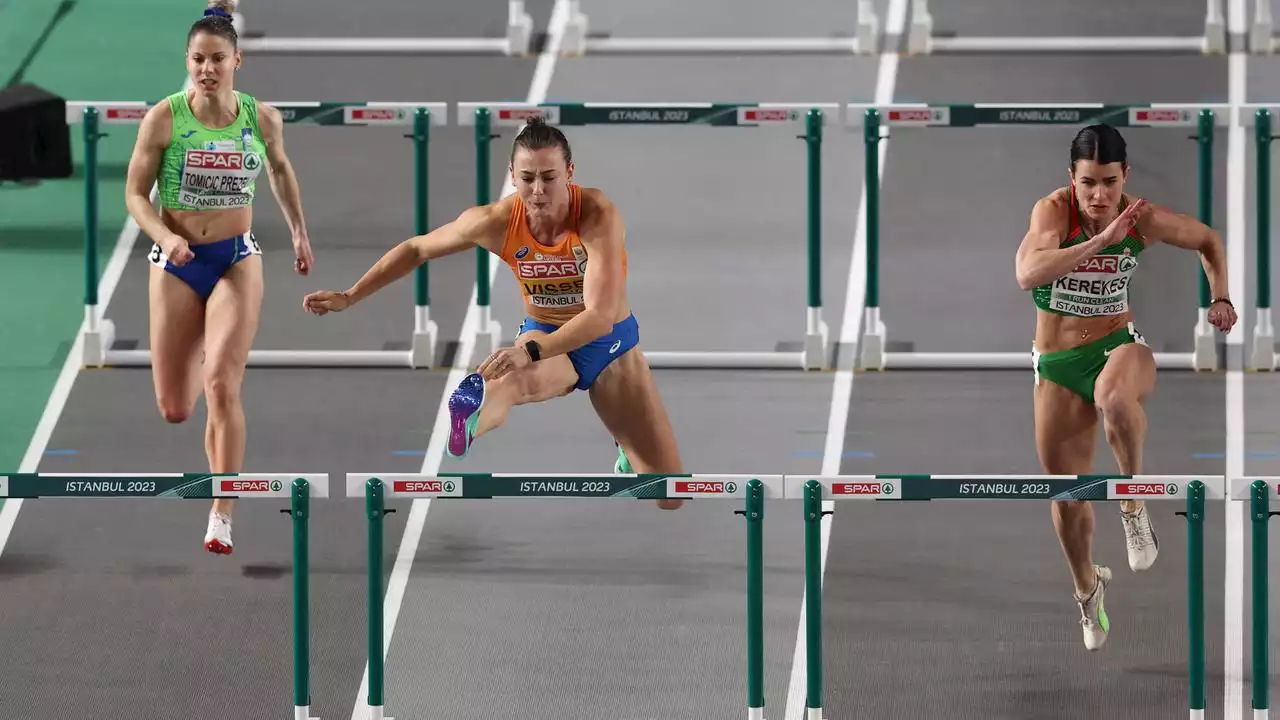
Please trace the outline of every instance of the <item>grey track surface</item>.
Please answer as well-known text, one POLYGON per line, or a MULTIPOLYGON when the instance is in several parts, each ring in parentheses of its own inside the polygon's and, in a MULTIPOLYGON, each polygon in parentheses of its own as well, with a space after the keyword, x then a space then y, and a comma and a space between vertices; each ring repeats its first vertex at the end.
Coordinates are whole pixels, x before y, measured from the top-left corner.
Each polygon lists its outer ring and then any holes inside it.
MULTIPOLYGON (((438 502, 431 505, 387 658, 387 712, 397 718, 735 718, 745 702, 743 521, 727 503, 692 504, 667 514, 646 503, 438 502)), ((1185 713, 1185 523, 1166 502, 1152 506, 1164 552, 1150 574, 1129 574, 1114 505, 1099 504, 1096 555, 1118 575, 1108 600, 1115 628, 1108 651, 1090 656, 1081 645, 1068 574, 1044 505, 1011 503, 836 506, 825 585, 827 717, 956 718, 1178 717, 1185 713)), ((276 502, 243 502, 237 510, 235 556, 215 559, 199 549, 207 505, 33 501, 25 504, 0 562, 1 679, 6 716, 117 716, 149 705, 172 715, 278 716, 289 705, 289 523, 276 502)), ((627 216, 632 296, 646 350, 768 350, 803 340, 804 147, 790 132, 640 127, 571 129, 580 182, 605 188, 627 216)), ((1012 280, 1012 256, 1034 199, 1065 181, 1068 129, 894 131, 882 193, 882 304, 890 342, 918 350, 1027 350, 1035 314, 1012 280), (962 260, 941 262, 941 250, 958 249, 962 260)), ((328 349, 402 347, 412 330, 412 281, 398 283, 353 312, 317 320, 300 313, 300 297, 311 288, 345 286, 412 230, 410 142, 397 130, 291 127, 286 137, 300 176, 318 266, 310 279, 292 275, 287 228, 263 184, 255 229, 266 250, 267 296, 257 348, 328 349)), ((444 387, 444 371, 250 370, 245 393, 250 432, 247 469, 258 472, 418 471, 444 387)), ((948 372, 857 375, 839 472, 1035 473, 1030 372, 948 372)), ((830 406, 832 375, 759 372, 658 371, 689 472, 819 472, 830 406)), ((905 101, 1225 101, 1225 61, 1175 56, 1098 60, 1068 56, 903 58, 893 97, 905 101)), ((864 102, 873 99, 878 58, 725 58, 591 57, 557 60, 548 100, 745 100, 864 102)), ((524 100, 535 62, 528 58, 249 57, 240 84, 265 100, 524 100)), ((185 426, 165 426, 155 411, 149 371, 82 372, 49 445, 78 453, 45 457, 41 471, 197 471, 203 468, 203 407, 185 426)), ((313 714, 345 720, 355 702, 365 658, 365 519, 358 501, 317 501, 312 522, 313 714)), ((615 451, 582 393, 518 410, 464 462, 445 460, 443 471, 609 472, 615 451)), ((813 16, 727 2, 641 6, 619 0, 589 0, 590 30, 619 36, 848 34, 850 3, 812 2, 813 16)), ((387 1, 366 5, 294 2, 253 8, 249 28, 269 36, 501 34, 506 5, 495 0, 444 10, 387 1)), ((1197 32, 1203 4, 1145 2, 1110 19, 1079 4, 1017 12, 1008 0, 986 0, 978 6, 933 2, 936 29, 996 35, 1197 32)), ((1163 373, 1151 402, 1147 473, 1222 472, 1224 386, 1222 374, 1163 373)), ((782 719, 803 587, 801 517, 797 504, 769 506, 765 528, 766 717, 782 719)), ((839 335, 863 164, 860 134, 828 130, 824 151, 824 297, 828 324, 839 335)), ((1133 292, 1141 330, 1158 350, 1189 351, 1196 296, 1194 257, 1163 247, 1146 255, 1133 292)), ((1195 147, 1180 130, 1129 130, 1136 192, 1195 214, 1195 147)), ((438 226, 473 202, 475 169, 469 128, 432 128, 430 226, 438 226)), ((432 309, 445 362, 458 335, 475 271, 470 253, 431 264, 432 309)), ((1209 717, 1222 718, 1222 511, 1212 508, 1207 523, 1209 717)), ((1246 472, 1280 474, 1271 376, 1246 377, 1246 472)), ((141 238, 109 310, 122 338, 146 345, 145 238, 141 238)), ((492 305, 509 339, 520 320, 514 284, 500 267, 492 305)), ((1250 100, 1275 98, 1274 62, 1249 58, 1250 100)), ((387 569, 394 559, 410 506, 398 503, 386 526, 387 569)), ((1225 226, 1225 130, 1215 166, 1215 225, 1225 226)), ((510 132, 494 144, 492 196, 498 195, 510 132)), ((1096 471, 1116 469, 1100 434, 1096 471)), ((547 1, 529 4, 540 32, 551 10, 547 1)))

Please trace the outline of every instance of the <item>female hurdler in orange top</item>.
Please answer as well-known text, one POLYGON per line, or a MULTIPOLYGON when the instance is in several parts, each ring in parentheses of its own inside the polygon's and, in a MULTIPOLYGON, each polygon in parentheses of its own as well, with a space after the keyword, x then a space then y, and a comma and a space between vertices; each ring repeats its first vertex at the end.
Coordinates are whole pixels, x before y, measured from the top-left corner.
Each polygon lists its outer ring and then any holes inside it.
MULTIPOLYGON (((519 284, 527 315, 513 347, 498 349, 455 389, 449 402, 452 425, 447 451, 454 457, 464 456, 475 439, 503 424, 512 406, 543 401, 585 389, 597 413, 619 447, 618 472, 684 473, 672 428, 645 357, 638 347, 638 325, 627 301, 625 231, 621 215, 601 190, 572 185, 574 166, 568 141, 560 130, 535 117, 514 140, 509 169, 517 192, 495 203, 469 208, 453 221, 425 235, 407 239, 388 252, 346 292, 320 291, 305 296, 304 309, 318 315, 345 309, 414 270, 421 263, 479 246, 503 259, 519 284)), ((658 501, 660 508, 677 509, 681 501, 658 501)))

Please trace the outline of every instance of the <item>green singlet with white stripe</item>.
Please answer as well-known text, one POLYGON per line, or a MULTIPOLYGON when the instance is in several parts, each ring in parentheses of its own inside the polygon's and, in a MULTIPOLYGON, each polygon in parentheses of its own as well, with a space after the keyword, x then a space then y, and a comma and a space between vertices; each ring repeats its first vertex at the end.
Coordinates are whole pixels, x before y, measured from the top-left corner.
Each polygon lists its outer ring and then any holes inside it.
MULTIPOLYGON (((1127 234, 1121 241, 1104 248, 1097 254, 1080 262, 1073 271, 1050 283, 1034 288, 1032 294, 1037 308, 1048 312, 1079 317, 1092 317, 1122 314, 1130 310, 1128 288, 1138 265, 1137 257, 1143 250, 1143 240, 1132 234, 1127 234)), ((1071 247, 1087 240, 1089 236, 1078 221, 1076 204, 1073 197, 1070 211, 1071 215, 1070 226, 1075 232, 1060 244, 1061 248, 1071 247)), ((1120 209, 1122 213, 1126 204, 1122 201, 1120 209)))
POLYGON ((253 203, 256 179, 263 167, 267 150, 259 128, 256 99, 246 93, 235 92, 239 103, 235 120, 225 128, 211 129, 199 122, 190 108, 186 91, 181 91, 166 97, 172 116, 172 132, 169 146, 164 150, 157 178, 159 197, 164 208, 182 210, 215 210, 248 207, 253 203))

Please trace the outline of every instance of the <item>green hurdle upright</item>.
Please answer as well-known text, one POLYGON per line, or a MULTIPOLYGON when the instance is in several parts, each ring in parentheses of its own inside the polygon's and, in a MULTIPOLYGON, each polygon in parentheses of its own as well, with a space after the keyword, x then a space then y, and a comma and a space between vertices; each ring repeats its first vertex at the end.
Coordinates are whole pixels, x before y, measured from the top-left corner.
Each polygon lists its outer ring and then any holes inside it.
POLYGON ((1251 702, 1254 720, 1262 720, 1269 715, 1269 611, 1269 520, 1278 513, 1270 509, 1280 496, 1280 476, 1246 476, 1230 478, 1230 497, 1232 501, 1248 503, 1251 532, 1251 607, 1252 613, 1251 634, 1251 702))
MULTIPOLYGON (((104 136, 101 125, 138 125, 152 104, 147 102, 94 102, 72 101, 66 103, 68 124, 82 123, 85 152, 85 204, 84 213, 86 330, 83 334, 83 365, 89 367, 135 367, 151 365, 149 350, 112 349, 115 338, 114 322, 103 317, 99 304, 98 245, 99 219, 97 142, 104 136)), ((431 125, 445 125, 447 120, 445 103, 385 102, 317 102, 265 103, 280 110, 284 123, 326 126, 410 126, 413 143, 414 234, 428 232, 428 157, 431 125)), ((414 323, 409 350, 250 350, 249 366, 304 367, 430 367, 434 361, 438 327, 430 317, 428 268, 425 263, 416 269, 414 323)), ((265 252, 292 252, 290 237, 263 238, 265 252)), ((259 175, 259 188, 266 175, 259 175)))
POLYGON ((280 511, 292 516, 293 634, 293 698, 292 719, 297 720, 320 720, 311 716, 309 557, 309 533, 310 499, 329 497, 329 479, 327 474, 219 474, 173 473, 138 474, 14 473, 0 476, 0 498, 31 499, 56 498, 153 498, 176 499, 230 499, 247 500, 289 498, 291 507, 280 511))
MULTIPOLYGON (((543 116, 549 124, 564 126, 631 125, 754 128, 762 127, 803 128, 807 162, 806 241, 807 271, 807 310, 803 349, 799 352, 691 351, 646 350, 646 356, 653 367, 818 369, 828 367, 828 327, 822 317, 821 265, 821 149, 824 127, 833 113, 838 115, 840 104, 738 103, 548 103, 462 102, 457 105, 458 122, 475 127, 477 204, 490 202, 490 146, 496 127, 519 128, 531 117, 543 116)), ((477 357, 484 357, 499 346, 498 329, 489 314, 490 257, 484 249, 476 249, 477 304, 481 313, 480 336, 477 340, 477 357)))
POLYGON ((1270 278, 1271 204, 1271 150, 1277 114, 1280 110, 1280 105, 1245 104, 1239 109, 1241 125, 1254 128, 1255 160, 1255 261, 1256 265, 1254 327, 1250 370, 1273 371, 1278 367, 1270 304, 1271 282, 1270 278))
POLYGON ((383 555, 383 522, 386 499, 434 498, 457 499, 533 498, 698 499, 736 500, 743 503, 743 509, 735 512, 746 517, 746 540, 747 698, 748 720, 764 720, 763 559, 763 527, 765 499, 783 497, 784 482, 783 475, 653 475, 471 474, 466 473, 433 475, 396 473, 386 474, 348 473, 345 480, 347 497, 364 497, 369 525, 368 594, 368 672, 367 719, 385 720, 385 675, 383 555))
MULTIPOLYGON (((860 367, 871 370, 890 368, 1016 368, 1027 367, 1031 356, 1022 352, 886 352, 886 327, 881 318, 879 291, 880 248, 878 143, 883 140, 881 128, 952 128, 1066 126, 1076 127, 1102 122, 1118 127, 1195 127, 1198 146, 1199 220, 1212 227, 1212 195, 1214 127, 1230 125, 1230 107, 1224 104, 1182 105, 1161 104, 1109 105, 1094 103, 1038 105, 973 103, 945 105, 911 104, 876 105, 868 104, 847 104, 845 114, 847 125, 862 127, 865 149, 866 226, 867 254, 864 331, 861 340, 860 367)), ((1218 367, 1214 330, 1206 318, 1211 298, 1207 277, 1199 270, 1199 308, 1194 330, 1194 351, 1189 353, 1155 352, 1157 367, 1202 370, 1218 367)))
POLYGON ((784 497, 803 499, 805 534, 806 611, 807 673, 807 720, 821 720, 823 704, 821 637, 821 572, 818 528, 822 517, 821 502, 827 500, 906 501, 1014 499, 1044 501, 1059 500, 1105 500, 1184 501, 1188 527, 1188 707, 1191 720, 1201 720, 1206 704, 1206 664, 1204 598, 1204 525, 1206 499, 1222 500, 1226 498, 1224 476, 1104 475, 1058 476, 886 475, 810 476, 786 475, 784 497))

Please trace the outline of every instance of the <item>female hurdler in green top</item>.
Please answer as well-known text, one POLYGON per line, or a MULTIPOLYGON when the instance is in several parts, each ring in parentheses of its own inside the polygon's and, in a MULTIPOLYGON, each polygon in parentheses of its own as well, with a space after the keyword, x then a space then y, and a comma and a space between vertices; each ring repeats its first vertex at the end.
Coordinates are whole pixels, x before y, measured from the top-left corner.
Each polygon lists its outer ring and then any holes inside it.
MULTIPOLYGON (((255 182, 263 168, 291 230, 297 272, 306 275, 314 263, 301 205, 298 181, 283 148, 283 123, 279 111, 233 89, 234 75, 243 62, 231 16, 232 0, 211 0, 208 11, 189 31, 186 60, 192 88, 171 95, 148 111, 142 122, 128 170, 126 203, 129 213, 154 244, 147 258, 152 266, 149 280, 151 361, 158 408, 166 421, 179 424, 190 416, 203 388, 209 413, 204 445, 212 473, 242 472, 246 430, 240 392, 248 356, 257 328, 263 290, 261 250, 251 230, 255 182), (153 207, 149 197, 153 184, 158 187, 160 211, 153 207)), ((232 500, 216 500, 210 513, 204 546, 213 553, 230 554, 232 500)))
MULTIPOLYGON (((1123 474, 1140 474, 1146 418, 1142 403, 1155 386, 1156 368, 1152 352, 1134 326, 1127 289, 1143 251, 1160 242, 1199 252, 1214 298, 1207 315, 1211 325, 1228 332, 1238 319, 1227 293, 1227 265, 1221 237, 1199 221, 1123 193, 1128 171, 1125 141, 1110 125, 1094 125, 1079 131, 1071 146, 1070 184, 1039 200, 1032 210, 1029 229, 1015 256, 1018 286, 1031 291, 1038 310, 1033 352, 1035 440, 1043 471, 1053 474, 1091 474, 1098 410, 1102 413, 1105 435, 1123 474)), ((1094 651, 1104 645, 1109 625, 1103 600, 1112 572, 1092 563, 1093 508, 1087 501, 1054 501, 1052 507, 1053 523, 1072 573, 1086 648, 1094 651)), ((1121 516, 1127 541, 1129 564, 1134 573, 1148 569, 1156 559, 1158 545, 1146 508, 1141 501, 1121 501, 1121 516)))

